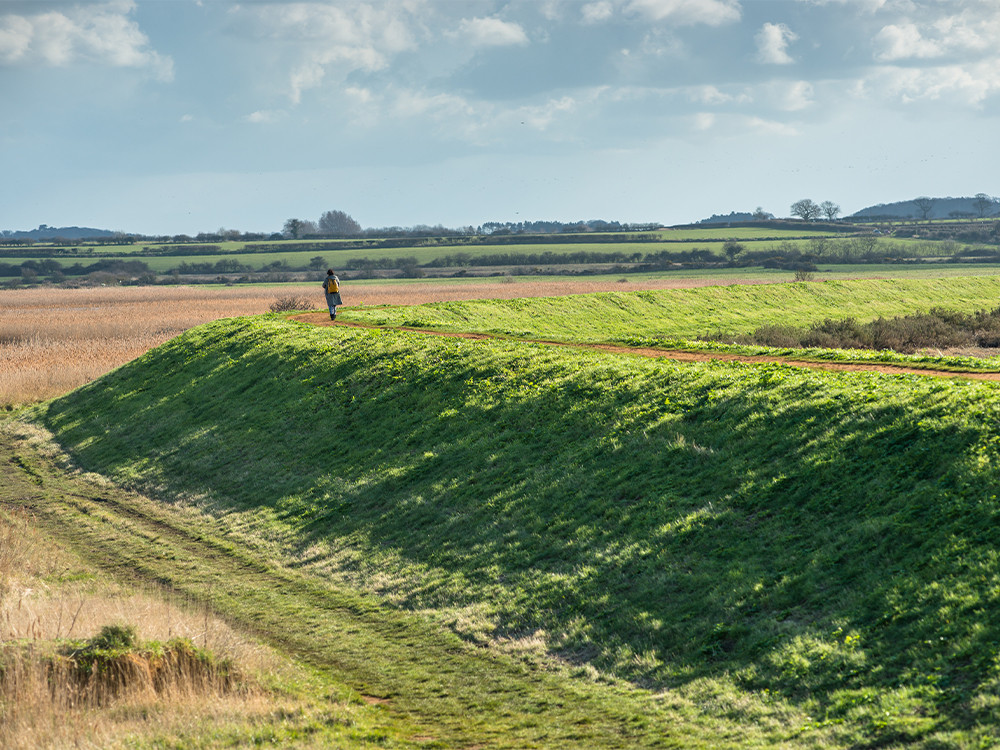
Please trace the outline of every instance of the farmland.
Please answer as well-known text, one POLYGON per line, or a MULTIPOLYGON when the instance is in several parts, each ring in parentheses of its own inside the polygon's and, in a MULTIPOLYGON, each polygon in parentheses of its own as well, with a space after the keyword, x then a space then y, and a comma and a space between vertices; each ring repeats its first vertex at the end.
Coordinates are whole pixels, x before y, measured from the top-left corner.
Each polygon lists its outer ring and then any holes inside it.
MULTIPOLYGON (((997 742, 997 549, 998 386, 925 376, 821 372, 776 364, 690 363, 542 344, 530 339, 634 345, 684 340, 715 328, 741 332, 774 318, 804 323, 842 314, 868 319, 943 306, 966 310, 992 308, 1000 282, 994 276, 650 289, 517 298, 499 281, 495 300, 451 299, 414 307, 385 306, 374 296, 342 313, 356 323, 500 334, 508 338, 472 341, 386 329, 308 325, 280 315, 222 319, 193 328, 64 396, 16 412, 4 425, 12 492, 46 531, 103 576, 158 583, 315 670, 314 692, 339 696, 330 709, 356 723, 348 745, 531 747, 973 747, 997 742)), ((210 747, 225 739, 191 730, 210 747)), ((415 286, 404 287, 401 299, 416 302, 415 286)), ((340 729, 317 730, 325 742, 340 729)))
POLYGON ((303 280, 331 265, 347 278, 445 276, 529 275, 544 272, 565 274, 630 273, 712 267, 805 268, 817 270, 818 264, 884 263, 997 261, 995 225, 981 222, 957 223, 944 227, 916 224, 878 227, 840 223, 821 224, 766 222, 750 226, 681 227, 661 230, 546 234, 427 234, 326 239, 315 237, 291 240, 277 235, 266 240, 238 241, 208 235, 200 241, 137 241, 126 244, 37 242, 24 247, 14 243, 0 247, 0 278, 7 277, 10 284, 65 281, 64 275, 78 282, 176 283, 181 277, 200 282, 223 280, 243 282, 303 280))

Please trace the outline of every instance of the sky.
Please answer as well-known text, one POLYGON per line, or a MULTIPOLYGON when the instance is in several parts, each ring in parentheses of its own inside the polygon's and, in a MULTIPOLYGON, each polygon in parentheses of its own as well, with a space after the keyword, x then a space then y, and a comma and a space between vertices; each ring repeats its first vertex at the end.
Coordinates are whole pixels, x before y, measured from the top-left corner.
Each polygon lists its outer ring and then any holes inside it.
POLYGON ((327 210, 346 211, 364 227, 477 226, 487 221, 586 220, 679 224, 758 207, 783 218, 796 200, 834 201, 846 215, 875 204, 914 198, 1000 194, 1000 0, 343 0, 300 2, 205 0, 111 0, 100 2, 0 0, 0 231, 80 225, 149 235, 280 231, 289 217, 316 221, 327 210))

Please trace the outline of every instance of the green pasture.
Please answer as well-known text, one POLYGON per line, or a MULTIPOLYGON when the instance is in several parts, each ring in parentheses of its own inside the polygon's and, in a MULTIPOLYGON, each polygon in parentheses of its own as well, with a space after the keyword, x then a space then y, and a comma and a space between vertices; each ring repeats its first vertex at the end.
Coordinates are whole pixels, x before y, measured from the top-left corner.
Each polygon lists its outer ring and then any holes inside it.
POLYGON ((716 225, 708 228, 695 228, 669 229, 658 233, 660 238, 667 241, 710 241, 741 240, 755 241, 770 239, 780 240, 819 237, 833 238, 844 237, 845 233, 818 227, 803 225, 801 229, 777 229, 765 227, 728 227, 716 225))
MULTIPOLYGON (((400 248, 368 248, 345 250, 326 249, 309 251, 248 253, 237 250, 219 254, 180 256, 136 256, 131 259, 143 261, 154 273, 165 273, 180 267, 182 263, 199 264, 234 260, 256 271, 275 263, 294 268, 308 267, 314 257, 322 257, 324 267, 345 268, 351 260, 370 259, 378 261, 412 259, 420 266, 448 256, 463 259, 459 265, 476 265, 476 259, 490 255, 510 255, 514 264, 520 262, 518 256, 551 254, 557 257, 577 253, 621 253, 638 261, 645 255, 663 251, 682 253, 705 250, 720 260, 725 260, 723 240, 696 243, 658 243, 483 245, 460 247, 420 246, 400 248)), ((767 241, 743 243, 748 252, 764 252, 779 256, 792 249, 804 254, 815 253, 822 264, 824 255, 836 252, 836 248, 816 249, 810 240, 795 239, 780 242, 767 241)), ((933 257, 950 254, 934 244, 919 239, 881 240, 880 252, 887 257, 905 251, 908 256, 933 257)), ((65 268, 80 264, 87 265, 102 260, 130 260, 122 257, 95 252, 84 256, 59 256, 52 259, 65 268)), ((0 259, 0 263, 18 265, 38 258, 20 256, 0 259)))
MULTIPOLYGON (((772 238, 783 239, 843 236, 843 233, 803 225, 802 229, 778 229, 747 227, 724 227, 669 229, 649 232, 597 233, 566 233, 558 236, 565 238, 567 244, 591 244, 596 237, 602 239, 597 244, 616 244, 624 235, 633 238, 657 238, 666 242, 700 240, 698 241, 753 240, 772 238)), ((311 238, 298 239, 235 241, 193 241, 189 243, 161 243, 142 241, 111 245, 72 244, 60 245, 39 242, 32 245, 37 250, 48 249, 63 251, 71 250, 79 254, 99 254, 103 252, 137 252, 146 247, 167 250, 183 250, 185 244, 197 245, 216 244, 225 252, 242 252, 247 245, 268 245, 299 244, 305 242, 336 246, 348 242, 359 242, 356 238, 321 239, 311 238)), ((414 237, 413 247, 428 245, 445 245, 464 242, 466 238, 414 237)), ((368 242, 379 243, 380 238, 371 238, 368 242)), ((488 234, 479 238, 488 242, 488 234)))
POLYGON ((1000 299, 1000 276, 965 276, 961 277, 918 279, 868 279, 772 284, 743 284, 635 292, 607 292, 559 297, 445 302, 412 307, 370 308, 344 307, 344 319, 382 326, 402 326, 452 331, 472 331, 526 338, 587 342, 623 342, 637 338, 692 339, 702 336, 748 333, 763 325, 797 323, 803 326, 829 318, 851 317, 862 321, 926 311, 936 306, 967 312, 996 308, 1000 299))
MULTIPOLYGON (((73 393, 20 414, 53 434, 73 466, 150 494, 156 504, 91 501, 88 492, 63 493, 40 512, 67 535, 83 528, 101 565, 187 592, 327 675, 367 694, 386 697, 385 716, 417 725, 441 747, 984 748, 1000 743, 1000 387, 992 383, 726 363, 689 364, 504 340, 469 341, 394 331, 310 326, 271 315, 221 321, 198 327, 73 393)), ((488 319, 589 340, 630 333, 626 320, 697 330, 704 316, 729 324, 781 304, 785 321, 820 315, 837 306, 879 310, 937 304, 961 294, 983 300, 1000 289, 996 278, 737 287, 431 306, 401 312, 483 328, 488 319)), ((46 472, 33 467, 35 498, 44 492, 46 472)))
MULTIPOLYGON (((417 245, 400 248, 359 248, 343 250, 328 249, 304 251, 246 252, 238 249, 220 254, 180 256, 138 256, 134 259, 144 261, 153 271, 165 272, 183 263, 215 263, 219 261, 233 260, 257 268, 277 262, 295 267, 308 266, 312 258, 322 255, 327 265, 343 267, 348 260, 366 258, 377 260, 414 258, 418 264, 425 264, 446 256, 460 256, 474 264, 475 258, 490 255, 521 255, 550 253, 559 256, 580 252, 589 253, 618 253, 643 255, 660 251, 685 252, 696 250, 707 250, 722 257, 723 241, 694 244, 682 243, 582 243, 453 246, 417 245)), ((95 252, 83 258, 62 256, 53 259, 65 267, 80 262, 85 264, 104 259, 114 259, 114 256, 95 252)), ((0 260, 14 265, 38 258, 18 257, 0 260)))
MULTIPOLYGON (((500 254, 519 255, 551 253, 558 256, 576 252, 639 254, 701 250, 722 257, 726 241, 739 241, 748 251, 781 253, 791 249, 822 256, 850 242, 848 234, 804 226, 799 230, 740 227, 716 227, 700 229, 673 229, 647 233, 560 235, 561 242, 503 243, 479 237, 476 244, 461 244, 461 238, 413 238, 411 244, 399 248, 379 247, 380 240, 370 239, 371 246, 339 250, 345 244, 358 242, 350 239, 204 242, 195 245, 217 245, 220 252, 211 255, 185 254, 183 244, 134 243, 108 246, 78 245, 59 246, 35 245, 33 251, 53 256, 63 267, 132 255, 143 260, 156 272, 165 272, 183 263, 211 263, 233 259, 256 268, 276 262, 305 267, 313 257, 321 254, 329 265, 342 266, 350 259, 369 257, 375 259, 415 258, 418 264, 425 264, 448 255, 461 255, 474 263, 476 257, 500 254), (148 257, 140 255, 145 247, 170 251, 172 255, 148 257), (309 251, 281 250, 305 242, 321 245, 309 251), (262 253, 246 250, 253 245, 274 246, 276 250, 262 253), (624 235, 658 239, 638 242, 623 241, 624 235)), ((922 256, 953 252, 952 246, 923 240, 880 238, 879 249, 889 255, 902 250, 922 256)), ((27 255, 0 259, 0 262, 18 264, 39 258, 27 255)))

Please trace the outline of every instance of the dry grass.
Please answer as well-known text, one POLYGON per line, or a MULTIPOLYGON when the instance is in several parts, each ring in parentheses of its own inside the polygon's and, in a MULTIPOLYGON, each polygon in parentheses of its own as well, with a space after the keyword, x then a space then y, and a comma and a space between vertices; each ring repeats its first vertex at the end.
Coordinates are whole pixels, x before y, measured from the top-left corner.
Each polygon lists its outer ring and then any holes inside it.
POLYGON ((165 641, 175 638, 186 638, 198 645, 255 670, 271 668, 274 658, 269 652, 245 638, 209 613, 182 601, 171 601, 159 590, 135 591, 94 576, 79 560, 39 534, 26 514, 0 510, 0 642, 15 640, 46 641, 73 638, 90 638, 108 623, 126 622, 136 627, 141 639, 165 641))
MULTIPOLYGON (((317 309, 325 309, 324 297, 319 283, 305 285, 214 287, 175 286, 0 290, 0 408, 53 398, 92 380, 190 328, 215 319, 268 312, 275 301, 292 296, 306 301, 317 309)), ((466 299, 551 296, 609 291, 607 280, 520 280, 510 276, 479 281, 347 282, 343 291, 346 310, 353 306, 402 305, 466 299)), ((694 280, 658 280, 630 281, 623 279, 609 284, 615 291, 702 286, 711 282, 694 280)))
POLYGON ((81 682, 77 662, 57 654, 60 639, 91 639, 108 623, 130 623, 143 640, 165 641, 184 636, 247 675, 276 675, 288 669, 286 664, 269 650, 244 637, 210 614, 166 599, 155 591, 134 593, 92 575, 76 558, 53 545, 34 529, 29 516, 0 510, 0 747, 9 750, 66 747, 101 748, 131 746, 158 736, 175 738, 253 734, 258 727, 271 732, 278 716, 300 714, 308 708, 258 687, 256 676, 234 684, 229 673, 209 674, 193 660, 169 651, 159 659, 128 654, 116 660, 112 683, 81 682))
POLYGON ((262 288, 220 289, 176 287, 129 287, 125 288, 61 289, 56 293, 44 290, 13 290, 0 292, 0 405, 23 403, 54 397, 85 383, 133 359, 190 327, 218 318, 266 312, 275 292, 262 288))

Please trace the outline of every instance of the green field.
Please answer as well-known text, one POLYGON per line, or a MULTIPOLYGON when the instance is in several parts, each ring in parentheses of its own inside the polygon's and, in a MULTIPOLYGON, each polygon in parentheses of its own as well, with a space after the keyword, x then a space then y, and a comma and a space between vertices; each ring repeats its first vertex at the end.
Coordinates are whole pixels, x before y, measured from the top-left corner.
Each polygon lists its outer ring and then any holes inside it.
MULTIPOLYGON (((710 228, 682 229, 673 229, 650 232, 563 234, 567 244, 577 244, 582 239, 588 244, 596 238, 603 240, 594 244, 601 245, 618 242, 623 235, 636 238, 650 238, 670 242, 779 239, 797 239, 815 237, 836 237, 844 234, 819 227, 804 226, 800 229, 785 229, 745 227, 715 227, 710 228)), ((184 243, 135 242, 116 245, 70 244, 60 245, 44 242, 34 242, 33 248, 39 250, 49 249, 53 252, 70 252, 83 256, 105 253, 139 253, 146 247, 156 250, 183 250, 185 244, 198 245, 218 245, 224 253, 243 252, 248 245, 297 244, 305 242, 329 245, 334 250, 337 245, 360 241, 355 239, 321 239, 306 238, 295 240, 212 241, 184 243)), ((432 245, 461 247, 468 239, 463 237, 447 238, 413 238, 413 247, 432 245)), ((378 243, 378 239, 373 238, 367 242, 378 243)), ((519 247, 515 245, 501 245, 507 247, 519 247)))
MULTIPOLYGON (((386 698, 380 745, 449 747, 988 748, 1000 743, 1000 385, 953 379, 814 371, 783 365, 691 364, 512 340, 471 341, 388 330, 312 326, 270 315, 202 325, 69 395, 19 413, 18 418, 50 431, 72 465, 149 495, 155 502, 56 487, 55 466, 21 439, 15 460, 40 523, 87 552, 94 564, 190 595, 312 667, 331 692, 350 690, 386 698)), ((739 286, 343 311, 355 320, 488 330, 572 341, 610 341, 636 336, 689 336, 713 326, 746 328, 773 317, 801 322, 836 314, 886 315, 939 307, 992 308, 1000 278, 968 278, 739 286)))
POLYGON ((506 300, 443 302, 416 307, 344 309, 345 319, 386 326, 407 326, 455 331, 473 331, 521 337, 586 342, 627 342, 635 338, 687 339, 718 332, 737 334, 750 332, 762 325, 794 321, 803 326, 828 318, 852 317, 865 321, 880 316, 895 316, 942 306, 967 312, 998 307, 1000 296, 1000 276, 971 276, 933 279, 873 279, 784 284, 734 285, 624 293, 614 291, 554 298, 513 298, 506 300))
MULTIPOLYGON (((142 260, 154 273, 166 273, 185 263, 218 263, 222 261, 235 261, 257 270, 274 263, 305 269, 317 255, 323 258, 323 265, 343 268, 352 265, 351 261, 364 258, 381 261, 411 259, 423 266, 449 256, 462 256, 459 265, 474 265, 477 258, 499 255, 521 256, 551 254, 557 257, 577 253, 621 253, 627 256, 642 256, 663 251, 681 253, 699 250, 723 258, 726 241, 738 241, 749 252, 783 254, 790 250, 824 257, 851 240, 846 233, 804 226, 795 230, 763 227, 717 227, 702 229, 676 229, 647 233, 558 235, 559 242, 520 242, 491 241, 489 236, 473 238, 414 238, 399 248, 375 239, 363 241, 363 246, 340 249, 359 240, 303 240, 203 242, 194 245, 143 243, 107 246, 85 245, 56 246, 38 243, 27 254, 0 258, 0 262, 16 265, 49 257, 66 269, 78 263, 85 265, 108 260, 142 260), (218 246, 218 253, 202 254, 205 246, 218 246), (290 249, 304 243, 316 246, 308 250, 290 249), (254 251, 253 246, 275 248, 264 252, 254 251), (626 241, 633 238, 647 238, 642 241, 626 241), (155 254, 161 251, 172 253, 168 255, 155 254), (147 256, 145 247, 154 253, 147 256)), ((949 256, 958 245, 910 239, 880 238, 878 249, 888 257, 902 253, 909 257, 949 256)))

